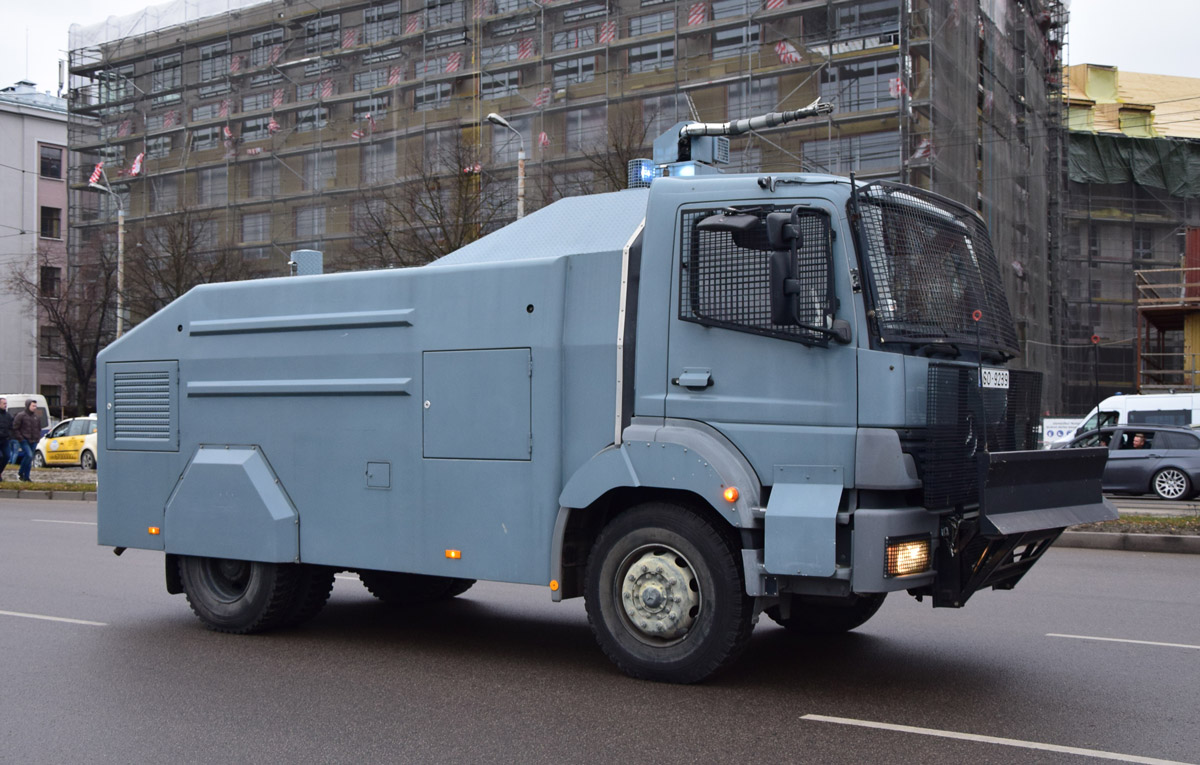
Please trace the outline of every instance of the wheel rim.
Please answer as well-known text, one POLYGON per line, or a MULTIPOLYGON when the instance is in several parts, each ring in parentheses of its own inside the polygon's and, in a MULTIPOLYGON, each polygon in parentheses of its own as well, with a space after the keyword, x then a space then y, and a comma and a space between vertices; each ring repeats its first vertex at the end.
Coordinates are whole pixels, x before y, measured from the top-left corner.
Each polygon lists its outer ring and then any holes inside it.
POLYGON ((693 625, 701 610, 702 596, 697 575, 689 560, 675 549, 661 545, 638 547, 624 558, 617 570, 615 594, 620 602, 618 609, 627 630, 640 641, 655 646, 667 646, 678 642, 684 638, 693 625))
POLYGON ((95 460, 93 456, 90 452, 85 452, 82 457, 82 466, 86 469, 95 469, 95 460))
POLYGON ((244 596, 251 577, 251 564, 245 561, 218 559, 205 559, 202 564, 200 574, 207 589, 219 602, 232 603, 244 596))
POLYGON ((1187 485, 1187 479, 1180 471, 1169 469, 1160 472, 1155 478, 1155 490, 1161 496, 1167 499, 1178 499, 1185 493, 1187 485))

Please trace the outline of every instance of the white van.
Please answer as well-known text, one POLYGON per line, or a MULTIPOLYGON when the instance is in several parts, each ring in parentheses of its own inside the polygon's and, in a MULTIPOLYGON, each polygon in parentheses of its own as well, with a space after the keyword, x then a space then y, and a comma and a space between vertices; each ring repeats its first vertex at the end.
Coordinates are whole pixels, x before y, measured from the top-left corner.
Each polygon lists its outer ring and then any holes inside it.
POLYGON ((39 394, 13 393, 0 393, 0 398, 7 399, 7 410, 9 415, 14 418, 24 407, 26 401, 32 398, 36 402, 41 422, 42 435, 47 432, 51 424, 50 415, 45 398, 39 394))
POLYGON ((1105 399, 1085 417, 1076 434, 1112 425, 1135 424, 1175 425, 1186 426, 1200 425, 1200 393, 1183 393, 1179 394, 1139 394, 1111 396, 1105 399))

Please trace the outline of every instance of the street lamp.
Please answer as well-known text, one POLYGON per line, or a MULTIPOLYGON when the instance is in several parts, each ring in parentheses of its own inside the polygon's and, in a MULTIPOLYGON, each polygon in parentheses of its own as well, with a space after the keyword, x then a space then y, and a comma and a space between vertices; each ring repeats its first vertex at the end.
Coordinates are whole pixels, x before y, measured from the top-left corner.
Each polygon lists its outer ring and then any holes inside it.
POLYGON ((522 218, 524 213, 525 160, 524 139, 520 131, 516 130, 507 120, 495 112, 487 114, 486 120, 491 123, 507 129, 516 134, 519 140, 517 186, 517 219, 522 218))
POLYGON ((116 202, 118 211, 117 238, 118 247, 117 254, 117 284, 116 337, 120 338, 123 332, 124 308, 124 221, 125 215, 120 195, 111 188, 105 175, 105 185, 95 182, 89 182, 89 187, 108 193, 116 202))

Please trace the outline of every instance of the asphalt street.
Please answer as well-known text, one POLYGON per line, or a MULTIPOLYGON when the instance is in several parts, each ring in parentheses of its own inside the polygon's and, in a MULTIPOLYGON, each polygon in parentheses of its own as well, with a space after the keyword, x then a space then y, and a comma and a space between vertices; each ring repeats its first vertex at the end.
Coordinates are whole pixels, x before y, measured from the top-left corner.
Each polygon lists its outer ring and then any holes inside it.
POLYGON ((746 654, 733 670, 700 686, 680 687, 629 680, 608 663, 592 639, 581 600, 555 605, 544 588, 481 583, 456 602, 401 611, 374 600, 350 574, 338 578, 329 606, 301 629, 241 638, 205 631, 181 597, 165 594, 161 554, 132 550, 119 558, 95 544, 95 506, 92 502, 0 500, 0 762, 481 762, 536 763, 594 762, 1043 763, 1200 761, 1200 556, 1054 548, 1013 592, 980 592, 963 610, 935 610, 904 595, 892 596, 869 624, 837 639, 799 640, 763 617, 746 654))

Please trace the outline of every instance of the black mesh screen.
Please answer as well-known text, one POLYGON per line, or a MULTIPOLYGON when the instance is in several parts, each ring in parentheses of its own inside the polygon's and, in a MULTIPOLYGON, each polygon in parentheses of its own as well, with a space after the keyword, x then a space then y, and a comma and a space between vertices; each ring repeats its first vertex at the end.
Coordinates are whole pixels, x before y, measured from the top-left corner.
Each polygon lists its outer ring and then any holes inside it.
MULTIPOLYGON (((680 300, 680 318, 684 320, 809 343, 824 344, 828 339, 820 333, 798 327, 773 324, 771 320, 770 289, 770 260, 772 253, 764 227, 759 235, 749 236, 723 231, 703 231, 696 228, 699 222, 722 211, 710 209, 685 211, 682 218, 680 300)), ((798 288, 798 322, 813 326, 825 326, 828 303, 827 278, 829 263, 830 231, 828 215, 815 211, 803 211, 798 218, 802 245, 798 248, 795 272, 798 288)), ((768 213, 787 211, 791 208, 759 208, 751 211, 763 220, 768 213)))
POLYGON ((887 340, 941 341, 974 344, 977 339, 974 312, 979 310, 978 340, 984 348, 1005 351, 1016 356, 1018 348, 1016 335, 995 256, 984 223, 971 211, 915 188, 878 183, 863 187, 858 194, 861 234, 874 304, 874 319, 881 337, 887 340))
POLYGON ((1042 374, 1023 370, 1010 370, 1008 389, 982 388, 978 385, 979 371, 976 367, 933 363, 929 365, 927 395, 927 440, 923 460, 923 478, 926 508, 937 509, 978 502, 978 472, 977 455, 983 451, 994 452, 1036 449, 1041 397, 1042 374))

